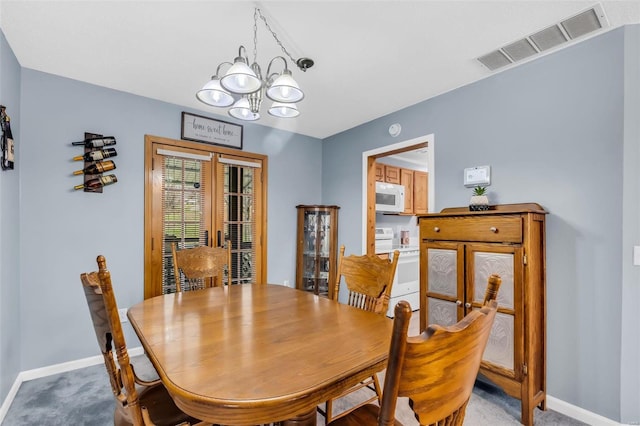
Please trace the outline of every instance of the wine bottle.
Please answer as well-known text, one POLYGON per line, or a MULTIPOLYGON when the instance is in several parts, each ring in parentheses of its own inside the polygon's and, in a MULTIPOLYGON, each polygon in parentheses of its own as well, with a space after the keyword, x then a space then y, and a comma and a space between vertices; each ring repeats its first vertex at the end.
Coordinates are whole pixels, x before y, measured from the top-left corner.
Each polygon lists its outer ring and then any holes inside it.
POLYGON ((117 154, 115 148, 105 148, 107 149, 93 151, 72 158, 75 161, 83 160, 88 161, 98 161, 102 160, 106 158, 115 157, 117 154))
POLYGON ((74 186, 74 189, 78 190, 81 189, 96 189, 108 185, 112 184, 117 182, 117 177, 113 174, 102 176, 89 180, 83 184, 74 186))
POLYGON ((106 161, 94 163, 86 167, 82 170, 78 170, 73 172, 74 175, 89 174, 99 174, 107 171, 114 170, 116 167, 115 163, 111 160, 106 161))
POLYGON ((88 148, 100 148, 104 146, 108 146, 115 145, 116 141, 115 137, 111 136, 106 136, 104 137, 90 138, 82 141, 72 142, 72 145, 77 145, 75 146, 83 145, 88 148))
POLYGON ((10 117, 5 113, 6 107, 0 106, 1 113, 0 114, 0 120, 2 132, 1 143, 1 159, 0 164, 2 169, 5 170, 14 169, 14 142, 10 125, 10 117))

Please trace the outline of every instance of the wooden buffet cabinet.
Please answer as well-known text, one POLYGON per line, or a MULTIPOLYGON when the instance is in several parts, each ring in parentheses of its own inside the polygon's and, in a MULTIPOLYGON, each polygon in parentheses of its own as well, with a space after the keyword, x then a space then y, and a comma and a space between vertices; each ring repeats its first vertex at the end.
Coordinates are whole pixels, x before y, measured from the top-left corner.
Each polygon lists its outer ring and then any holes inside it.
POLYGON ((546 211, 536 203, 492 206, 489 211, 472 212, 466 207, 445 209, 440 213, 419 216, 420 238, 420 329, 425 330, 428 324, 450 325, 463 318, 469 311, 480 307, 489 275, 496 273, 502 277, 502 283, 498 296, 499 307, 479 373, 503 389, 507 394, 521 400, 521 423, 533 426, 533 413, 536 406, 546 410, 546 356, 545 219, 546 211))

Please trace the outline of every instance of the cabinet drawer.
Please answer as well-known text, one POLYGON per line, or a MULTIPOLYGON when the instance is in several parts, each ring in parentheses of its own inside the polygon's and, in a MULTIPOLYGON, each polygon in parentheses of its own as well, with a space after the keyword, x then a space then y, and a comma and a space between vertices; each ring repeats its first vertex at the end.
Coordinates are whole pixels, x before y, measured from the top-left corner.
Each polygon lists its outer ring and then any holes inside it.
POLYGON ((518 243, 522 242, 522 225, 521 218, 517 216, 486 217, 476 216, 462 216, 458 217, 446 217, 420 218, 420 233, 421 239, 437 240, 458 241, 499 242, 518 243))

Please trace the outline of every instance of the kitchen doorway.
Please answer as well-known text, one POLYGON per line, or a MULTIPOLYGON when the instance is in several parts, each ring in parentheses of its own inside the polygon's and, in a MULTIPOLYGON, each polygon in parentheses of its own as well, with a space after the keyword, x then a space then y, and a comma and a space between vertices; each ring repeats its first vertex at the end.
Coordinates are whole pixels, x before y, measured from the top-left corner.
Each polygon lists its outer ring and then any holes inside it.
POLYGON ((426 166, 429 176, 427 189, 428 209, 429 213, 434 211, 435 198, 435 142, 434 133, 363 152, 363 174, 362 179, 363 185, 362 189, 363 193, 362 214, 363 219, 362 240, 362 253, 375 254, 375 232, 376 222, 375 199, 375 187, 376 180, 375 171, 376 161, 381 158, 417 150, 426 150, 427 160, 426 166))

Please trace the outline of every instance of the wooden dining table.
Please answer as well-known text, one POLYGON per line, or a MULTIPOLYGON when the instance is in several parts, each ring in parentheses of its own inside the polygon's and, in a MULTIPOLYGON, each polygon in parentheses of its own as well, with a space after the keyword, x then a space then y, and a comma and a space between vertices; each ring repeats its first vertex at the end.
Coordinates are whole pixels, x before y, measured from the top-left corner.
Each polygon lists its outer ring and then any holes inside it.
POLYGON ((248 284, 210 288, 153 297, 129 308, 127 315, 146 353, 177 406, 189 415, 207 422, 226 425, 247 425, 282 421, 287 425, 316 425, 316 406, 386 367, 392 324, 391 319, 342 304, 308 292, 271 284, 248 284))

